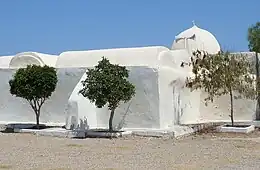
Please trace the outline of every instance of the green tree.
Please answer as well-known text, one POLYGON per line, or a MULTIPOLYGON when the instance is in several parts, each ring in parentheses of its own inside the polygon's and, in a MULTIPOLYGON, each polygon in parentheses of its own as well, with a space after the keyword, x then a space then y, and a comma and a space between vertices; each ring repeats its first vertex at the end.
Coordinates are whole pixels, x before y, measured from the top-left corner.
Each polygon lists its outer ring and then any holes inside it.
POLYGON ((14 78, 9 81, 10 89, 10 93, 15 96, 23 98, 27 100, 32 108, 36 116, 36 123, 38 129, 39 127, 39 122, 40 112, 41 108, 44 103, 51 95, 54 91, 56 87, 57 81, 57 77, 56 70, 52 67, 46 66, 30 65, 29 65, 25 68, 19 68, 16 72, 13 77, 14 78))
POLYGON ((196 51, 193 56, 191 62, 193 69, 194 77, 187 78, 186 86, 192 89, 201 89, 208 93, 208 97, 205 99, 206 103, 209 101, 213 102, 213 98, 228 94, 230 97, 230 106, 231 110, 230 114, 232 125, 234 127, 234 115, 233 106, 234 92, 236 92, 240 95, 236 97, 243 97, 249 99, 255 99, 257 94, 255 87, 255 78, 250 73, 251 70, 250 63, 245 56, 241 55, 232 55, 227 52, 221 52, 215 55, 210 55, 204 52, 196 51))
MULTIPOLYGON (((260 92, 260 83, 259 60, 258 53, 260 53, 260 22, 258 22, 255 24, 248 28, 248 46, 250 51, 255 52, 255 65, 257 80, 257 87, 258 93, 259 91, 260 92)), ((260 120, 260 108, 259 110, 260 104, 260 93, 259 93, 258 94, 257 100, 258 108, 256 111, 256 120, 260 120)))
POLYGON ((99 61, 97 66, 92 69, 87 69, 87 77, 83 82, 82 80, 83 88, 78 92, 88 98, 91 102, 95 103, 96 107, 101 108, 108 104, 109 111, 111 111, 109 121, 109 132, 113 131, 113 126, 112 126, 114 114, 117 107, 119 106, 120 102, 128 102, 135 94, 135 86, 126 79, 129 77, 129 72, 125 67, 110 63, 104 56, 101 61, 99 61))

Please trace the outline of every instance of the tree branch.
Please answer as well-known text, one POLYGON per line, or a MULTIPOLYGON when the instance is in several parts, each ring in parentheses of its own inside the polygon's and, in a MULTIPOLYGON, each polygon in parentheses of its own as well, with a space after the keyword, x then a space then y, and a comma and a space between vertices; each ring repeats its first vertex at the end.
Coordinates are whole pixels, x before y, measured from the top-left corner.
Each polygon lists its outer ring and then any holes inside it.
POLYGON ((36 100, 37 106, 39 110, 40 108, 39 109, 40 105, 39 100, 36 100))
POLYGON ((37 116, 37 110, 36 105, 34 100, 27 100, 34 111, 37 116))
POLYGON ((46 99, 47 98, 41 98, 40 104, 40 108, 41 108, 46 99))

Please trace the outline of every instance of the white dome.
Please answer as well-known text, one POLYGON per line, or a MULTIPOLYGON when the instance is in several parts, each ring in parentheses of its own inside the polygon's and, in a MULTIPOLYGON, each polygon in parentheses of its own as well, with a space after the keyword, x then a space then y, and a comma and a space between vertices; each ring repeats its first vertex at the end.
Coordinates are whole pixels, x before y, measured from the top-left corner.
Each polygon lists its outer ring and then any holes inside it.
POLYGON ((192 52, 196 50, 201 50, 206 51, 210 54, 215 54, 219 52, 220 50, 220 46, 217 40, 214 35, 207 31, 198 27, 194 24, 194 26, 182 32, 178 35, 176 36, 174 41, 172 47, 173 50, 182 49, 186 49, 190 52, 192 52))

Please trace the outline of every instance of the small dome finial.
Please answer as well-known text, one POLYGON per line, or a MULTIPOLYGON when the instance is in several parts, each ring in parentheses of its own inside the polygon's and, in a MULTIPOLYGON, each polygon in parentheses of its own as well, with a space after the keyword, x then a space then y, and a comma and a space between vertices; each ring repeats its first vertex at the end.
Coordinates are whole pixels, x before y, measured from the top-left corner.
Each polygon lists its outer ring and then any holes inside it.
POLYGON ((196 26, 194 19, 192 22, 194 27, 195 26, 196 26))

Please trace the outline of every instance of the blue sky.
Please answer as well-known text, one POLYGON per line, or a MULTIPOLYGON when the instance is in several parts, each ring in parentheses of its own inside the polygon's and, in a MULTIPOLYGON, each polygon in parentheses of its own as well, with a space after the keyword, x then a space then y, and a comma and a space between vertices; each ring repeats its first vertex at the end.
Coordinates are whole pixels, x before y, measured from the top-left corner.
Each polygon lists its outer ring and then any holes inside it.
POLYGON ((70 0, 2 0, 0 3, 0 55, 10 55, 26 51, 34 51, 55 54, 70 50, 83 50, 109 48, 160 45, 170 47, 175 36, 180 32, 192 26, 193 19, 199 27, 206 29, 213 33, 224 48, 233 51, 247 51, 247 29, 250 25, 260 21, 260 0, 173 0, 70 0))

